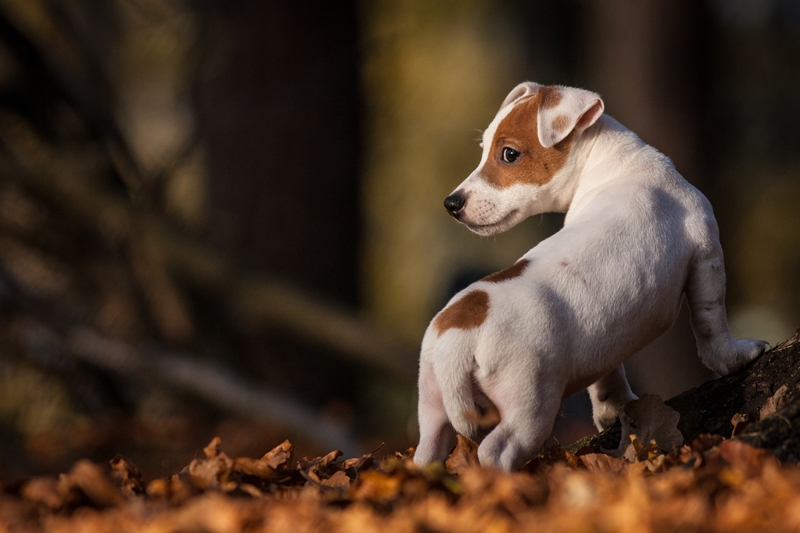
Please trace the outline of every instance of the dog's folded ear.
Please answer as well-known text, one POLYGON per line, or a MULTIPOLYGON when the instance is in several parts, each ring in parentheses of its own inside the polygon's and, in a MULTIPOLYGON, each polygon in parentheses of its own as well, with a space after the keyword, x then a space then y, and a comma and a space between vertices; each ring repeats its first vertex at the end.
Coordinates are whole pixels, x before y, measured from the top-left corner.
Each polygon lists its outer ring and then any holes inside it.
POLYGON ((534 94, 542 87, 540 84, 533 82, 523 82, 518 85, 510 92, 501 105, 500 109, 504 108, 510 104, 523 97, 534 94))
POLYGON ((581 89, 558 86, 545 86, 538 89, 539 104, 537 124, 539 140, 543 147, 548 148, 553 146, 562 140, 572 131, 581 131, 589 127, 597 121, 604 111, 604 104, 600 96, 596 93, 581 89))

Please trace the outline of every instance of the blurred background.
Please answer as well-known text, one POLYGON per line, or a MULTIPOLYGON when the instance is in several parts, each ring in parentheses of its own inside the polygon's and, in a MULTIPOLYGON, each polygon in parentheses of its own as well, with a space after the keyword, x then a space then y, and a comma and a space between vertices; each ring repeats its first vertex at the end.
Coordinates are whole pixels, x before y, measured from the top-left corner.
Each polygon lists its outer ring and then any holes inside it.
MULTIPOLYGON (((477 141, 511 87, 524 80, 585 87, 603 94, 608 112, 672 158, 682 174, 708 196, 715 208, 726 255, 729 318, 735 334, 780 342, 800 323, 800 3, 795 0, 361 0, 291 2, 287 0, 0 0, 0 480, 66 469, 79 456, 105 462, 120 451, 141 467, 147 477, 169 475, 185 465, 216 434, 229 454, 259 456, 288 437, 302 456, 343 448, 346 454, 401 450, 416 443, 415 378, 418 345, 427 323, 455 291, 482 275, 507 266, 563 223, 559 215, 538 216, 495 238, 479 238, 448 218, 441 201, 481 159, 477 141)), ((635 393, 671 396, 713 377, 698 362, 685 311, 671 332, 626 364, 635 393)), ((592 431, 585 394, 568 399, 555 434, 563 444, 592 431)))

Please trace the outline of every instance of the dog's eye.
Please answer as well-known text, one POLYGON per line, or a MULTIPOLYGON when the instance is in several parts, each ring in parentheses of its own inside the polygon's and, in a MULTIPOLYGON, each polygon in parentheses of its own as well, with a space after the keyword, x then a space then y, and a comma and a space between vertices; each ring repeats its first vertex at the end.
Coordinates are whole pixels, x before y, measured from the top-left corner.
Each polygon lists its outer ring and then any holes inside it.
POLYGON ((504 147, 502 150, 501 157, 504 162, 509 163, 514 163, 520 156, 520 152, 512 148, 508 147, 504 147))

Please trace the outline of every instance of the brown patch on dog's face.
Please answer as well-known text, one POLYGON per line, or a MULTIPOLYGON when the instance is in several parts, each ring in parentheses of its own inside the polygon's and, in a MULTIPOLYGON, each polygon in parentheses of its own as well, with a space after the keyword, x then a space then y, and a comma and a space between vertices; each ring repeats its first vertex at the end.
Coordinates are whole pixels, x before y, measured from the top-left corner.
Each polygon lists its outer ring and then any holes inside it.
POLYGON ((440 312, 435 319, 433 325, 439 335, 452 328, 468 330, 479 327, 485 320, 488 315, 489 305, 489 294, 485 291, 479 290, 475 290, 470 292, 440 312))
POLYGON ((522 274, 530 262, 528 259, 521 259, 512 266, 484 277, 482 281, 498 283, 518 277, 522 274))
MULTIPOLYGON (((555 106, 561 99, 560 91, 551 87, 542 87, 534 95, 522 99, 499 124, 490 147, 490 152, 481 172, 483 179, 501 189, 517 184, 545 185, 550 182, 556 173, 563 168, 569 156, 573 142, 573 132, 569 133, 564 139, 551 148, 544 148, 539 141, 537 122, 538 112, 541 106, 555 106), (513 162, 507 162, 502 158, 505 147, 519 152, 519 157, 513 162)), ((560 126, 566 128, 567 123, 560 126)))

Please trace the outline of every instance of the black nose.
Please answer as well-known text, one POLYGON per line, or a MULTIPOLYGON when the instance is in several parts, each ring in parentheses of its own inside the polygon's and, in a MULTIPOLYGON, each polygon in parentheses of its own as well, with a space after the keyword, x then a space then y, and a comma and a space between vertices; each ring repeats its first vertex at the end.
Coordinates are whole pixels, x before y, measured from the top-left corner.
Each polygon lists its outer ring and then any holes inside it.
POLYGON ((444 206, 447 210, 452 216, 457 217, 459 213, 463 208, 466 202, 465 198, 457 194, 453 194, 444 199, 444 206))

